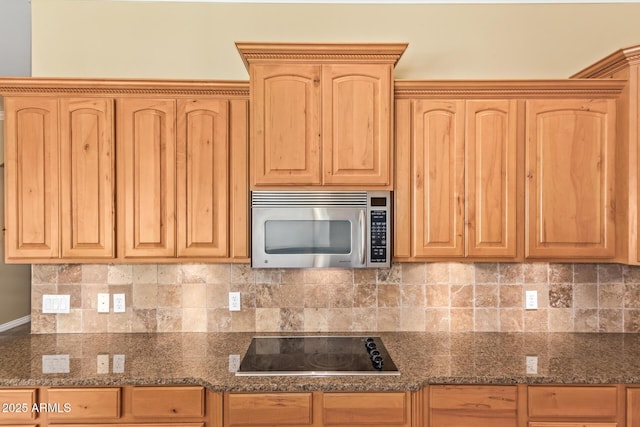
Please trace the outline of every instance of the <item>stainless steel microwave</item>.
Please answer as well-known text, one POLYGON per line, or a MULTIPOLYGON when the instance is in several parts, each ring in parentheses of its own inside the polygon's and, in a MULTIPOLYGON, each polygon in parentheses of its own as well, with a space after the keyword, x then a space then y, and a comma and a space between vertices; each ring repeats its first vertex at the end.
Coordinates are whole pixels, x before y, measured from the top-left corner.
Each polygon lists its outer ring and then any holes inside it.
POLYGON ((390 267, 391 195, 390 191, 254 191, 251 195, 251 216, 252 228, 251 261, 252 267, 260 268, 345 267, 354 268, 377 267, 390 267))

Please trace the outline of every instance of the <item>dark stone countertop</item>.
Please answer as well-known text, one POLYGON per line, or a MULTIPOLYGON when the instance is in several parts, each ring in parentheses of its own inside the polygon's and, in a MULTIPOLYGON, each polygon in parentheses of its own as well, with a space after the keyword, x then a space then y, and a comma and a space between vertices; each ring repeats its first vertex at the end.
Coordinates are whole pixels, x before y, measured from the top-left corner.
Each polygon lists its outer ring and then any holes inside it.
MULTIPOLYGON (((229 370, 229 355, 243 355, 255 333, 175 333, 153 334, 63 334, 18 336, 0 343, 0 386, 103 386, 107 385, 200 384, 214 391, 397 391, 416 390, 428 384, 640 384, 640 334, 496 333, 434 333, 388 332, 371 334, 381 337, 402 375, 396 376, 332 376, 328 377, 290 376, 268 377, 238 377, 229 370), (69 373, 43 373, 43 360, 56 355, 68 355, 69 373), (97 359, 99 354, 109 354, 109 373, 97 374, 97 359), (538 356, 538 373, 532 376, 526 372, 526 356, 538 356), (124 373, 113 373, 115 355, 124 355, 124 373)), ((330 334, 332 335, 368 335, 364 334, 330 334)))

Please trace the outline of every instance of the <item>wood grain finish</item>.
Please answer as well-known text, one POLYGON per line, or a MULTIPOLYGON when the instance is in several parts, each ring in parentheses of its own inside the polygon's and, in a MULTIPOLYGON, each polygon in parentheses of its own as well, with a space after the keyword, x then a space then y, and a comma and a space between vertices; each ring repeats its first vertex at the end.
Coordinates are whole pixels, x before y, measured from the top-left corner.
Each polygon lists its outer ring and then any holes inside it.
POLYGON ((31 421, 37 418, 38 413, 32 410, 33 406, 37 401, 37 393, 36 389, 5 388, 0 390, 0 424, 13 421, 31 421))
POLYGON ((61 410, 58 412, 49 412, 47 415, 49 420, 55 421, 66 420, 109 419, 117 419, 121 413, 121 388, 116 388, 103 387, 99 388, 51 388, 47 390, 44 401, 50 403, 69 404, 71 409, 67 412, 61 410))
POLYGON ((611 258, 615 253, 615 100, 533 100, 527 102, 527 197, 528 205, 526 257, 611 258))
POLYGON ((175 175, 176 137, 176 101, 171 99, 119 99, 117 103, 118 135, 118 172, 119 242, 123 258, 150 257, 175 257, 175 203, 176 179, 175 175))
POLYGON ((113 258, 115 254, 115 169, 113 99, 62 98, 60 102, 60 182, 62 226, 62 258, 113 258))
POLYGON ((516 427, 518 419, 517 414, 517 386, 430 386, 429 407, 429 427, 473 427, 481 425, 489 425, 497 427, 516 427))
POLYGON ((391 172, 392 157, 390 140, 391 136, 391 83, 392 66, 359 64, 355 65, 341 64, 323 65, 322 74, 323 120, 323 167, 325 184, 349 184, 369 186, 386 186, 391 184, 391 172))
POLYGON ((252 150, 251 165, 253 186, 274 184, 299 185, 321 184, 321 150, 320 145, 321 95, 320 91, 321 67, 317 65, 307 65, 265 64, 252 67, 252 150))
POLYGON ((464 256, 463 238, 464 234, 464 101, 433 101, 420 99, 415 101, 414 107, 413 160, 412 168, 413 176, 413 254, 418 257, 455 256, 464 256))
POLYGON ((8 97, 4 99, 6 115, 5 124, 6 139, 5 144, 6 185, 5 202, 6 234, 6 256, 7 260, 30 258, 52 259, 60 257, 59 182, 59 165, 58 102, 57 98, 17 97, 8 97))
POLYGON ((618 392, 615 386, 599 386, 583 387, 561 386, 529 386, 528 391, 528 413, 531 418, 548 417, 559 419, 578 417, 589 419, 615 418, 618 412, 617 397, 618 392))
POLYGON ((212 257, 228 257, 228 236, 229 187, 229 107, 227 100, 194 99, 178 101, 177 146, 177 224, 177 257, 207 256, 212 257))
POLYGON ((517 141, 517 118, 516 114, 517 104, 516 100, 492 100, 488 101, 466 101, 466 133, 465 144, 466 148, 465 165, 467 205, 467 216, 466 253, 470 256, 516 257, 516 223, 517 141))
POLYGON ((275 425, 290 426, 301 426, 314 425, 313 416, 313 397, 311 393, 233 393, 224 395, 224 427, 243 426, 271 426, 275 425))
POLYGON ((132 416, 138 418, 179 418, 204 417, 205 399, 204 387, 191 387, 187 386, 175 387, 133 387, 131 391, 131 400, 132 416))
POLYGON ((361 44, 259 43, 243 42, 236 44, 251 74, 251 145, 251 188, 267 188, 278 189, 290 187, 309 188, 324 186, 346 189, 393 189, 393 165, 391 125, 392 109, 392 68, 407 44, 361 44))
POLYGON ((411 426, 409 393, 323 393, 323 425, 332 426, 347 426, 354 425, 377 426, 381 425, 404 426, 411 426))

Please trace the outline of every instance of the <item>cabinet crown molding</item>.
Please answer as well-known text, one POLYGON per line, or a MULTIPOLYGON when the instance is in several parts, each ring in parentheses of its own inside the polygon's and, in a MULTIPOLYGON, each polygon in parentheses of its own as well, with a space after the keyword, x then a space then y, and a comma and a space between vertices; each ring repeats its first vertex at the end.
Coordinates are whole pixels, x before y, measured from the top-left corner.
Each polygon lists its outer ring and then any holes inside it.
POLYGON ((571 76, 571 78, 596 78, 609 76, 625 68, 635 65, 640 65, 640 44, 626 48, 620 49, 606 57, 571 76))
POLYGON ((40 94, 55 95, 75 95, 84 94, 94 96, 160 95, 165 96, 215 96, 248 99, 249 95, 249 81, 201 80, 119 79, 35 78, 9 77, 0 79, 0 95, 40 94))
POLYGON ((395 80, 394 85, 395 99, 436 98, 458 98, 462 99, 481 98, 516 98, 562 98, 566 97, 607 98, 618 96, 622 92, 627 80, 610 79, 602 80, 574 79, 563 79, 561 80, 467 80, 452 81, 442 80, 395 80))
POLYGON ((273 43, 251 42, 236 42, 236 46, 242 57, 245 66, 249 69, 249 64, 260 62, 276 62, 280 61, 295 62, 313 62, 320 63, 324 62, 339 63, 349 62, 388 63, 395 65, 408 46, 408 43, 273 43))

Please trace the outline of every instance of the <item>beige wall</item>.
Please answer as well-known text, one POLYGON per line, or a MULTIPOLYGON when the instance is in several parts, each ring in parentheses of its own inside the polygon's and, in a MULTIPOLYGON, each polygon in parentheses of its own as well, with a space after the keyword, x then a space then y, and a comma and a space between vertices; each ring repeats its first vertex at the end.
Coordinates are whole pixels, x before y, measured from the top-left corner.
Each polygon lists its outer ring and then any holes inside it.
MULTIPOLYGON (((7 265, 1 260, 4 260, 4 233, 0 233, 0 327, 5 324, 24 317, 30 315, 30 293, 31 273, 30 266, 25 266, 7 265)), ((4 157, 0 154, 0 164, 2 164, 0 171, 0 229, 4 229, 4 157)), ((4 130, 3 128, 4 122, 0 120, 0 153, 4 153, 4 130)), ((1 96, 0 98, 0 111, 4 111, 1 96)))
POLYGON ((403 41, 411 43, 395 72, 398 78, 458 79, 482 78, 564 78, 617 49, 640 43, 640 4, 480 4, 434 5, 261 4, 139 2, 96 0, 32 0, 33 34, 33 76, 140 77, 227 79, 248 79, 247 73, 234 46, 234 41, 403 41))

